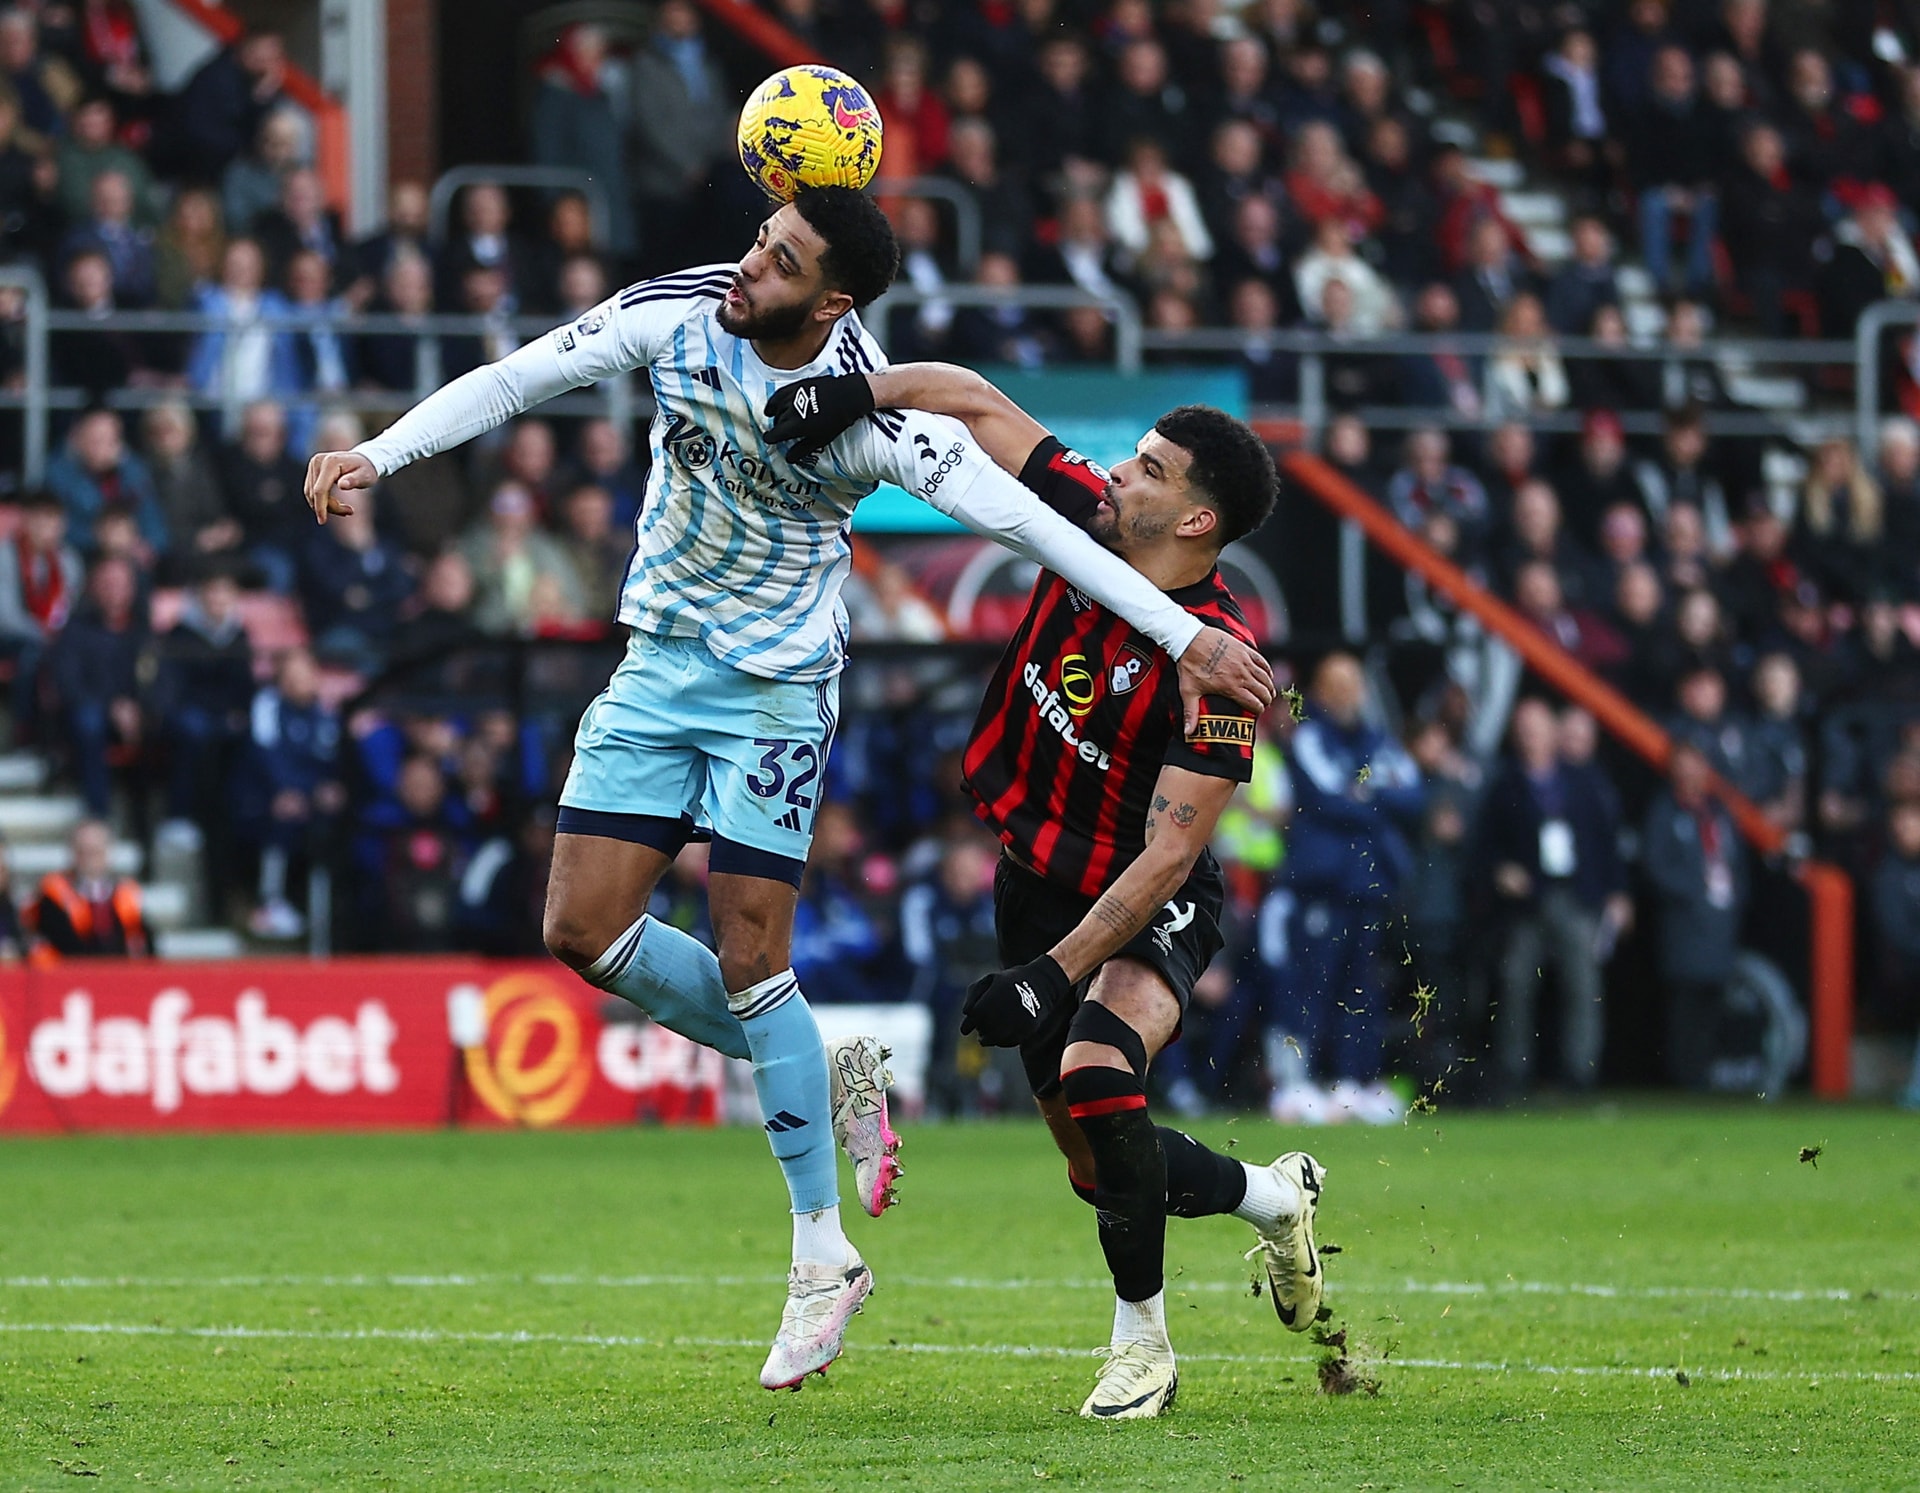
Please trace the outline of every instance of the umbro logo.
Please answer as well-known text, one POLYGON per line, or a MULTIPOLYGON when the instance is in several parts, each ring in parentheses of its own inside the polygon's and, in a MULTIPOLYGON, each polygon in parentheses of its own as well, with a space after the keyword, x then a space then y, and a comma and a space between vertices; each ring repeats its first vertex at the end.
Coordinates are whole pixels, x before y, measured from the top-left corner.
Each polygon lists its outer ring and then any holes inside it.
POLYGON ((820 411, 818 392, 810 388, 803 388, 795 394, 793 406, 795 415, 802 419, 808 419, 820 411))
POLYGON ((782 1110, 773 1117, 765 1121, 764 1129, 771 1133, 783 1133, 805 1127, 809 1124, 805 1119, 795 1116, 788 1111, 782 1110))
POLYGON ((775 821, 776 827, 795 832, 801 831, 800 811, 797 806, 790 809, 775 821))
POLYGON ((692 372, 693 379, 717 391, 722 387, 720 374, 717 368, 698 368, 692 372))
POLYGON ((920 458, 932 462, 938 459, 933 443, 925 433, 917 433, 914 438, 914 444, 920 458))
POLYGON ((1040 1009, 1040 1004, 1036 993, 1030 983, 1022 981, 1016 985, 1016 991, 1020 998, 1023 1007, 1030 1017, 1038 1017, 1040 1009))

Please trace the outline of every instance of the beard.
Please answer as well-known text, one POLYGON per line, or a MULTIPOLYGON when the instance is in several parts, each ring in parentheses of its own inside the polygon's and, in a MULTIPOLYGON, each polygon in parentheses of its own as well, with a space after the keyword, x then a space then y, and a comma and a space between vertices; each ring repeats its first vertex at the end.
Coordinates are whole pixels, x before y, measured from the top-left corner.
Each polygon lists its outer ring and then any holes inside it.
POLYGON ((716 318, 723 330, 741 339, 751 341, 783 341, 798 335, 812 315, 813 306, 802 304, 755 310, 750 303, 744 311, 735 313, 723 302, 716 313, 716 318))

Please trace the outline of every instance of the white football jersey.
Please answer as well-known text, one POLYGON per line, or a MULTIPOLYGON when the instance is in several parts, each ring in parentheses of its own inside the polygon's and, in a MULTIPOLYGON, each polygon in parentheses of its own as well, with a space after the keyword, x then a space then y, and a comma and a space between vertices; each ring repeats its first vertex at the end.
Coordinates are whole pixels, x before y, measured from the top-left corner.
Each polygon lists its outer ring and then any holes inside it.
POLYGON ((647 370, 658 407, 651 429, 652 463, 617 620, 652 635, 699 637, 718 660, 760 677, 809 683, 831 678, 843 668, 848 619, 839 595, 851 564, 849 523, 856 504, 882 481, 894 482, 944 513, 1053 569, 1179 654, 1199 626, 1127 565, 1050 511, 991 461, 957 420, 917 411, 877 410, 841 436, 810 466, 797 465, 764 440, 766 402, 777 387, 809 376, 857 374, 885 366, 884 356, 853 313, 836 324, 818 359, 798 369, 772 369, 715 318, 736 266, 721 263, 641 282, 505 358, 450 383, 359 449, 382 475, 479 434, 558 393, 635 369, 647 370))

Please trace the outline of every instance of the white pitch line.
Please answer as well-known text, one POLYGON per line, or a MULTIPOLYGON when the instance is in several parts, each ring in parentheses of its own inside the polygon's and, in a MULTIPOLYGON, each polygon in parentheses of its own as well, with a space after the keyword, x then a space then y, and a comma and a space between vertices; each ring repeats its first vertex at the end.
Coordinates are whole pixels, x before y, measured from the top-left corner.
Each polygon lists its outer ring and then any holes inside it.
MULTIPOLYGON (((423 1328, 285 1329, 234 1325, 192 1327, 126 1323, 0 1323, 0 1334, 146 1337, 252 1341, 353 1342, 393 1342, 422 1345, 569 1346, 604 1348, 711 1348, 760 1350, 763 1340, 681 1335, 663 1338, 610 1334, 565 1334, 529 1331, 476 1332, 423 1328)), ((1443 1359, 1386 1359, 1362 1365, 1376 1371, 1405 1370, 1661 1380, 1673 1378, 1677 1366, 1559 1365, 1517 1361, 1462 1361, 1443 1359)), ((1695 1369, 1686 1370, 1690 1378, 1723 1382, 1820 1382, 1901 1383, 1920 1382, 1920 1371, 1695 1369)), ((849 1351, 966 1356, 1064 1358, 1092 1357, 1094 1350, 1046 1345, 908 1343, 855 1344, 849 1351)), ((1185 1361, 1257 1366, 1304 1366, 1318 1363, 1314 1356, 1181 1353, 1185 1361)))
MULTIPOLYGON (((85 1276, 20 1276, 0 1278, 0 1289, 148 1290, 315 1289, 459 1289, 492 1286, 625 1289, 682 1288, 691 1286, 748 1287, 783 1283, 784 1275, 745 1275, 533 1273, 458 1273, 454 1274, 338 1274, 234 1275, 203 1277, 85 1276)), ((1525 1295, 1657 1300, 1669 1299, 1823 1303, 1920 1300, 1920 1293, 1826 1288, 1779 1289, 1689 1286, 1641 1286, 1508 1280, 1488 1282, 1407 1280, 1329 1283, 1334 1291, 1368 1295, 1423 1294, 1450 1296, 1525 1295)), ((887 1276, 885 1283, 905 1288, 998 1291, 1109 1290, 1111 1281, 1094 1278, 1067 1279, 887 1276)), ((1247 1291, 1246 1282, 1173 1278, 1168 1284, 1175 1292, 1236 1293, 1247 1291)))

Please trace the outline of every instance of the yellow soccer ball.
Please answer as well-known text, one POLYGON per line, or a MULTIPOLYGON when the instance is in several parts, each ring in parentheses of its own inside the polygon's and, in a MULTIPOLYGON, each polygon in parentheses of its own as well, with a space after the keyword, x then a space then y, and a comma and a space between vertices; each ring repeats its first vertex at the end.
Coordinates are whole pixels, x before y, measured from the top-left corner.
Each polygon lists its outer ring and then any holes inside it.
POLYGON ((739 158, 748 174, 769 197, 781 201, 791 201, 802 186, 865 187, 875 174, 881 156, 883 127, 879 111, 867 91, 850 75, 828 66, 802 65, 776 72, 754 90, 741 110, 738 131, 739 158))

